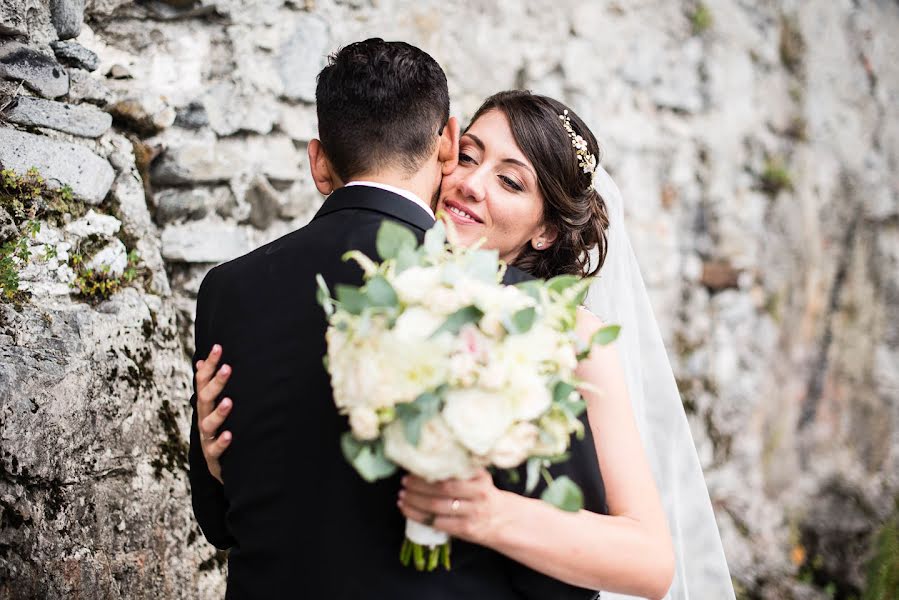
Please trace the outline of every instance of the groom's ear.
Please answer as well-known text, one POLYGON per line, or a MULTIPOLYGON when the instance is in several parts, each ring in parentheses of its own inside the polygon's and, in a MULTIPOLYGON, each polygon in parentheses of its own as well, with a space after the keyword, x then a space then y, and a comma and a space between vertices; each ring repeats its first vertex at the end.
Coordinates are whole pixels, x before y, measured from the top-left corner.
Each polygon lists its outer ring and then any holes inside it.
POLYGON ((442 130, 439 141, 438 160, 441 164, 441 172, 443 176, 450 174, 458 164, 460 133, 460 126, 456 117, 450 117, 442 130))
POLYGON ((312 139, 308 145, 308 156, 311 174, 316 187, 320 193, 326 196, 330 194, 336 189, 342 186, 342 183, 334 172, 330 162, 325 153, 320 140, 316 139, 312 139))

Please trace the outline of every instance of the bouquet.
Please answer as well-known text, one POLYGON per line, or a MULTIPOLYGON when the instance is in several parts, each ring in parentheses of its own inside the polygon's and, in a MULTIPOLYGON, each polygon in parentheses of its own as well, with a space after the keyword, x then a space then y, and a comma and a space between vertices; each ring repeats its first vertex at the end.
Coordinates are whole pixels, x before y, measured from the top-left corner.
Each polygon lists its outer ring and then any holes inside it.
MULTIPOLYGON (((618 336, 618 326, 600 328, 589 345, 581 343, 575 333, 577 307, 583 302, 590 280, 569 276, 523 282, 513 287, 501 284, 504 267, 497 252, 448 244, 446 225, 440 221, 427 233, 420 248, 412 232, 392 221, 384 221, 375 240, 380 264, 358 251, 348 252, 343 259, 357 261, 364 273, 364 286, 336 285, 333 297, 322 277, 318 275, 318 300, 328 317, 326 367, 330 373, 335 404, 341 413, 348 415, 350 430, 340 438, 344 455, 362 477, 371 482, 392 475, 400 467, 429 481, 471 477, 481 466, 512 470, 527 461, 527 493, 534 489, 542 473, 548 484, 541 498, 564 510, 579 511, 584 501, 580 488, 566 476, 552 479, 546 466, 565 457, 571 434, 583 436, 583 425, 578 416, 585 409, 574 373, 579 361, 588 355, 593 343, 608 344, 618 336)), ((407 519, 406 536, 400 554, 401 561, 422 570, 450 566, 450 544, 447 534, 407 519)))

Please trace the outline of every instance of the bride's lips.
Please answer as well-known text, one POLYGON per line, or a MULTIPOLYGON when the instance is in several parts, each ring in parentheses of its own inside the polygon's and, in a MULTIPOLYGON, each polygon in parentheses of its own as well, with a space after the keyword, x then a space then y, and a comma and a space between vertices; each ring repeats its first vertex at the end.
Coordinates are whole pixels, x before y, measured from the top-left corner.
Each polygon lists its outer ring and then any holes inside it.
POLYGON ((445 212, 451 217, 454 222, 462 224, 483 224, 483 219, 469 208, 458 202, 444 198, 443 202, 446 209, 445 212))

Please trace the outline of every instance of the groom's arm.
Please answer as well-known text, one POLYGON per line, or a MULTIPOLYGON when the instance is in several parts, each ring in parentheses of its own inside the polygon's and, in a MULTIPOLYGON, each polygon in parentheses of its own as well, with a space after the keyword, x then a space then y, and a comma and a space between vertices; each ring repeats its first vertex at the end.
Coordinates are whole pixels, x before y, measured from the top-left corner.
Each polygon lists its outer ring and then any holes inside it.
MULTIPOLYGON (((204 535, 211 544, 221 549, 227 549, 234 545, 235 541, 228 530, 225 517, 228 506, 223 487, 210 473, 203 454, 198 426, 197 412, 196 375, 193 379, 193 393, 190 400, 192 410, 189 453, 189 475, 194 513, 204 535)), ((195 326, 195 350, 192 363, 193 371, 198 360, 204 359, 213 342, 210 338, 212 317, 216 299, 213 282, 214 268, 204 279, 198 293, 195 326)))

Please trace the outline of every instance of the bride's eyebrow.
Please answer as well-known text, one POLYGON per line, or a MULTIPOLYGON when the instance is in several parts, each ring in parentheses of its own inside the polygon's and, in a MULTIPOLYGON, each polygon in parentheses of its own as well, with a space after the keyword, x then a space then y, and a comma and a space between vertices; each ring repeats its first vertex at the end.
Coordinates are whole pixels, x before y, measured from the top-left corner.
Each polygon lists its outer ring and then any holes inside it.
MULTIPOLYGON (((517 165, 526 169, 536 178, 536 175, 531 167, 525 163, 517 159, 509 157, 502 160, 501 162, 517 165)), ((482 152, 485 151, 485 145, 483 141, 475 135, 467 131, 462 137, 468 137, 472 139, 482 152)))

